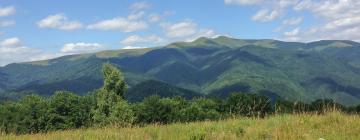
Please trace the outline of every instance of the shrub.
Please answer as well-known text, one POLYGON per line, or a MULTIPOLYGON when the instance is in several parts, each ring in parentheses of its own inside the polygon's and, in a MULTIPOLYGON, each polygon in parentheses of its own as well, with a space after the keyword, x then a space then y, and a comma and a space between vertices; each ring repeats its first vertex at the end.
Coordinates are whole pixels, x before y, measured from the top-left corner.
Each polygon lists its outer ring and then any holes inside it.
POLYGON ((134 121, 134 113, 131 108, 131 106, 124 100, 122 100, 118 102, 113 106, 111 107, 110 112, 109 120, 110 124, 117 126, 118 126, 122 127, 131 125, 134 121))
POLYGON ((218 112, 219 108, 219 104, 216 102, 210 99, 200 98, 201 99, 196 99, 191 102, 190 105, 180 111, 180 112, 182 116, 181 120, 185 122, 193 121, 210 120, 215 120, 220 118, 221 116, 222 115, 218 112))
POLYGON ((49 108, 47 114, 47 124, 46 129, 49 130, 67 129, 72 128, 78 128, 84 126, 90 119, 88 115, 90 113, 87 107, 88 105, 83 101, 81 97, 72 93, 63 91, 59 91, 61 92, 56 92, 55 95, 51 96, 49 99, 49 108))

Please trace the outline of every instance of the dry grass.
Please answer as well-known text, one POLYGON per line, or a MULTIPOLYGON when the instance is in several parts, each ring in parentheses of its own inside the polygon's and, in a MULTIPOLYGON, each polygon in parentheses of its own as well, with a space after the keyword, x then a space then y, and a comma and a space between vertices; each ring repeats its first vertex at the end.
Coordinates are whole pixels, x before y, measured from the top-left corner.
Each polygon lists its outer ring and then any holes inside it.
POLYGON ((296 115, 276 115, 264 119, 252 118, 229 119, 224 121, 198 122, 185 124, 157 125, 149 125, 145 127, 121 128, 84 129, 63 131, 52 132, 44 134, 22 135, 20 136, 0 134, 0 139, 3 140, 24 139, 35 140, 71 140, 75 139, 86 140, 97 139, 136 140, 140 139, 153 140, 157 139, 164 140, 176 139, 180 140, 199 139, 220 140, 224 139, 228 140, 235 139, 251 139, 255 140, 268 139, 295 140, 316 140, 320 139, 331 140, 360 140, 360 115, 347 115, 337 112, 332 112, 325 115, 298 114, 296 115))

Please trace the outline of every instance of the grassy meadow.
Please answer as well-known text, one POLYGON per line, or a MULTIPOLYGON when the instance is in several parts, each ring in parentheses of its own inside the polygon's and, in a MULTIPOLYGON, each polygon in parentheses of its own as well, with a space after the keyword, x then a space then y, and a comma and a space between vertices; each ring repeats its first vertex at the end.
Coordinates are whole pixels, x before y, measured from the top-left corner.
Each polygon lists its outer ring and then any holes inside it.
POLYGON ((27 139, 32 140, 51 140, 61 140, 84 139, 82 140, 113 139, 136 140, 138 139, 155 140, 167 140, 171 139, 180 140, 194 140, 203 139, 218 140, 224 139, 228 140, 237 139, 248 139, 252 140, 266 139, 297 140, 301 139, 310 140, 338 140, 342 139, 351 140, 360 140, 360 115, 350 115, 337 112, 329 112, 324 115, 304 114, 286 114, 269 116, 263 119, 259 118, 241 118, 218 121, 211 121, 188 123, 178 123, 166 125, 149 125, 142 127, 116 128, 117 127, 83 129, 60 131, 45 133, 21 135, 1 134, 0 139, 5 140, 27 139))

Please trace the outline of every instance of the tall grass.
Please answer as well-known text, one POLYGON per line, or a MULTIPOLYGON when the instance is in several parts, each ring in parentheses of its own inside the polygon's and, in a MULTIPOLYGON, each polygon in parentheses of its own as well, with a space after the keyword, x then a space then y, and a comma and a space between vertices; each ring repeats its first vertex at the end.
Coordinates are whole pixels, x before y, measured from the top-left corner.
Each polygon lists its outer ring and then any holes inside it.
POLYGON ((172 139, 179 140, 199 140, 203 139, 216 140, 220 140, 224 139, 228 140, 247 139, 253 140, 270 139, 293 140, 307 139, 312 140, 324 139, 327 140, 360 140, 360 116, 345 114, 335 111, 321 115, 311 114, 282 114, 270 116, 262 119, 260 118, 243 118, 231 119, 220 121, 211 121, 188 123, 179 123, 167 125, 158 125, 154 124, 141 127, 115 128, 116 127, 83 129, 51 132, 43 134, 37 134, 19 135, 21 136, 0 134, 0 139, 3 140, 23 139, 36 140, 69 140, 78 139, 83 140, 110 139, 138 140, 136 139, 157 140, 168 140, 172 139))

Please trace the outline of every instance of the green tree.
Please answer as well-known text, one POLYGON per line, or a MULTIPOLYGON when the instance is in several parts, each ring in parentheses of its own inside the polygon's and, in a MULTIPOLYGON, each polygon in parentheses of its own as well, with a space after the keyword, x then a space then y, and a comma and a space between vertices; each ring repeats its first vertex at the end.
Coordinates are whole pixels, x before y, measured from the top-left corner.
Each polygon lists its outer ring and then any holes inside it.
POLYGON ((103 65, 103 71, 104 81, 103 90, 105 90, 105 92, 112 92, 116 95, 117 95, 122 99, 124 99, 124 94, 126 90, 126 86, 123 75, 122 75, 121 71, 114 66, 108 63, 107 63, 103 65))
POLYGON ((213 100, 204 98, 199 98, 201 99, 196 99, 191 102, 190 105, 180 111, 180 112, 182 116, 182 121, 186 122, 193 121, 212 120, 220 119, 221 117, 221 115, 219 111, 218 112, 220 105, 219 103, 213 100))
POLYGON ((0 106, 0 123, 1 131, 7 133, 24 133, 26 132, 26 128, 22 125, 19 123, 27 114, 26 115, 24 109, 21 105, 21 104, 14 102, 7 102, 0 106))
POLYGON ((46 113, 48 109, 48 106, 46 100, 45 100, 41 97, 37 95, 28 95, 21 99, 20 102, 19 102, 23 109, 25 116, 23 116, 23 119, 19 121, 19 124, 25 127, 26 133, 36 133, 40 132, 45 131, 46 123, 46 113))
POLYGON ((126 102, 128 101, 123 100, 118 102, 113 106, 111 107, 110 112, 109 121, 112 125, 121 127, 128 126, 132 125, 135 119, 134 117, 134 113, 130 105, 126 102))
POLYGON ((55 130, 64 129, 75 128, 79 128, 86 125, 87 121, 91 120, 90 119, 88 115, 90 113, 88 108, 87 110, 87 108, 88 104, 85 103, 81 97, 70 92, 60 91, 59 91, 49 98, 49 107, 47 115, 48 119, 47 124, 47 130, 55 130))
POLYGON ((160 123, 164 124, 174 122, 180 121, 181 120, 180 116, 179 111, 187 105, 186 100, 182 98, 178 97, 172 98, 161 98, 160 96, 156 95, 154 96, 150 96, 144 99, 144 101, 135 105, 134 108, 136 115, 136 122, 139 123, 160 123))
POLYGON ((129 123, 127 122, 119 122, 119 119, 124 118, 128 118, 129 116, 128 115, 132 114, 129 110, 124 108, 125 107, 129 107, 124 99, 124 94, 126 90, 126 84, 122 75, 122 74, 119 69, 118 69, 114 66, 110 64, 107 63, 103 65, 103 69, 104 83, 103 87, 96 92, 96 106, 95 106, 93 119, 97 124, 102 125, 113 124, 120 123, 118 124, 129 123), (122 112, 120 111, 128 111, 126 112, 120 113, 122 112), (115 116, 119 117, 120 118, 115 118, 115 116), (120 116, 120 115, 124 115, 125 116, 120 116))

